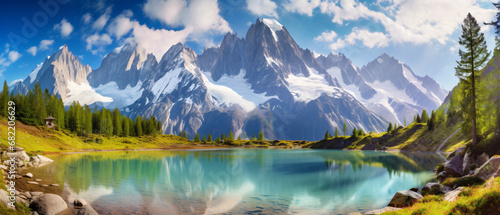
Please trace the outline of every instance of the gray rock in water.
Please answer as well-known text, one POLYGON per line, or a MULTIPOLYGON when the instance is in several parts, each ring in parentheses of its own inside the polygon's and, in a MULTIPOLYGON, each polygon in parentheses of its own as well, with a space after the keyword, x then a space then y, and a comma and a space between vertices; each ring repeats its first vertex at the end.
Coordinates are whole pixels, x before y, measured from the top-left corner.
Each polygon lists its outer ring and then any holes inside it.
POLYGON ((405 207, 410 206, 417 202, 418 201, 423 198, 422 195, 419 194, 413 191, 407 190, 403 191, 401 191, 397 192, 391 200, 388 206, 395 207, 405 207))
POLYGON ((60 213, 68 208, 67 204, 66 203, 60 196, 53 194, 44 194, 42 195, 34 198, 29 207, 34 211, 38 212, 41 215, 54 215, 60 213))
POLYGON ((82 206, 87 205, 87 203, 84 199, 78 198, 74 200, 74 206, 82 206))
POLYGON ((454 157, 449 161, 444 164, 444 171, 448 172, 449 174, 454 176, 455 177, 459 177, 463 176, 462 168, 463 164, 463 160, 464 156, 462 155, 457 155, 454 157))
POLYGON ((437 195, 445 193, 443 192, 444 186, 438 183, 428 183, 422 188, 421 193, 423 196, 428 195, 437 195))
POLYGON ((473 176, 476 176, 484 180, 486 180, 493 176, 497 172, 500 170, 500 157, 493 157, 480 167, 474 171, 473 176))

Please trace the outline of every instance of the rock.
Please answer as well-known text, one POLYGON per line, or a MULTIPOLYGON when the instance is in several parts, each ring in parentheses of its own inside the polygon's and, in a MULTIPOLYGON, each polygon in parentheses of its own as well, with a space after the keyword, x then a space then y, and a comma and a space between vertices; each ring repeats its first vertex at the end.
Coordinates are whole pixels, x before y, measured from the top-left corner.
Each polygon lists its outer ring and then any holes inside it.
POLYGON ((418 192, 419 189, 415 187, 414 188, 410 188, 409 190, 414 192, 418 192))
POLYGON ((35 181, 39 182, 43 181, 40 179, 35 179, 35 181))
POLYGON ((465 147, 460 147, 462 148, 459 148, 454 151, 448 155, 447 159, 449 160, 455 156, 459 154, 461 154, 465 151, 465 147))
POLYGON ((36 211, 32 211, 31 213, 30 211, 30 215, 39 215, 36 211))
POLYGON ((2 169, 8 171, 8 167, 4 165, 0 165, 0 169, 2 169))
POLYGON ((30 162, 29 162, 25 164, 27 165, 25 166, 29 167, 33 167, 33 164, 30 162))
POLYGON ((413 191, 408 190, 406 191, 401 191, 397 192, 391 200, 388 206, 397 207, 401 207, 410 206, 412 205, 419 200, 423 198, 422 195, 419 194, 413 191))
POLYGON ((59 187, 61 185, 57 184, 52 184, 49 186, 59 187))
POLYGON ((21 166, 20 167, 24 166, 24 162, 22 161, 18 161, 17 164, 17 166, 21 166))
POLYGON ((84 205, 78 212, 78 215, 98 215, 98 214, 93 208, 91 205, 87 204, 88 205, 84 205))
POLYGON ((32 184, 40 184, 38 182, 34 181, 27 181, 27 183, 32 184))
POLYGON ((25 149, 21 147, 14 147, 14 150, 17 152, 21 151, 25 151, 25 149))
POLYGON ((87 204, 87 203, 84 199, 78 198, 77 197, 74 201, 74 206, 83 206, 87 204))
POLYGON ((462 192, 463 188, 464 187, 460 187, 456 189, 445 194, 443 198, 443 200, 450 202, 453 202, 457 200, 458 199, 458 195, 462 192))
POLYGON ((24 161, 29 162, 30 158, 25 151, 17 151, 19 152, 14 152, 8 153, 6 154, 10 157, 16 157, 16 160, 19 161, 24 161))
POLYGON ((449 176, 448 172, 444 171, 443 171, 439 173, 437 177, 438 180, 441 181, 445 179, 449 176))
POLYGON ((50 163, 54 162, 53 161, 53 160, 41 155, 37 155, 34 157, 36 157, 40 160, 39 165, 44 165, 50 163))
POLYGON ((67 209, 68 207, 66 203, 60 196, 53 194, 44 194, 33 198, 33 200, 29 206, 32 210, 42 215, 54 215, 59 213, 67 209))
POLYGON ((361 213, 357 212, 353 212, 351 213, 347 214, 349 215, 363 215, 361 213))
POLYGON ((45 184, 43 185, 40 186, 46 187, 50 186, 45 184))
POLYGON ((38 157, 39 156, 34 156, 33 155, 32 160, 33 165, 39 165, 41 161, 40 160, 38 157))
POLYGON ((31 198, 32 198, 32 194, 31 196, 30 192, 25 192, 23 193, 26 197, 31 198))
POLYGON ((444 165, 444 171, 448 172, 449 174, 454 176, 455 177, 459 177, 463 176, 462 168, 463 164, 463 156, 459 154, 455 156, 451 159, 452 160, 446 162, 444 165))
POLYGON ((428 183, 422 188, 421 193, 423 196, 428 195, 437 195, 445 193, 443 191, 444 186, 438 183, 428 183))
POLYGON ((400 210, 403 208, 391 207, 384 207, 386 208, 375 210, 369 211, 363 214, 368 215, 377 215, 381 214, 385 212, 391 212, 400 210))
POLYGON ((28 203, 27 199, 24 199, 19 196, 16 196, 16 203, 24 204, 28 203))
POLYGON ((469 152, 467 152, 464 157, 463 166, 463 173, 468 175, 474 165, 476 168, 481 166, 489 160, 489 156, 485 153, 482 154, 476 158, 469 152))
POLYGON ((24 177, 33 178, 33 174, 31 173, 26 173, 24 176, 24 177))
POLYGON ((32 197, 35 197, 43 194, 43 192, 32 192, 30 193, 32 197))
POLYGON ((5 205, 9 205, 7 204, 11 202, 9 198, 9 194, 6 190, 0 189, 0 202, 1 202, 5 205))
POLYGON ((497 172, 499 171, 500 167, 500 157, 493 157, 490 159, 484 164, 480 167, 474 171, 473 176, 476 176, 484 180, 486 180, 493 176, 497 172))

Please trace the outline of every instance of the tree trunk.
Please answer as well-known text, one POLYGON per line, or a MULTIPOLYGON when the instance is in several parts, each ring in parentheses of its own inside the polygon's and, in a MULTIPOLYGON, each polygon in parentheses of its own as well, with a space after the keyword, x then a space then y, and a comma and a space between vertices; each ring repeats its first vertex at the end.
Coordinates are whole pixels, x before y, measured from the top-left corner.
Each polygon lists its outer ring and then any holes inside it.
POLYGON ((471 50, 472 56, 471 54, 472 67, 471 65, 472 75, 472 101, 473 102, 472 109, 472 144, 474 147, 477 143, 477 137, 476 118, 476 100, 475 77, 474 58, 474 48, 472 38, 471 40, 471 50))

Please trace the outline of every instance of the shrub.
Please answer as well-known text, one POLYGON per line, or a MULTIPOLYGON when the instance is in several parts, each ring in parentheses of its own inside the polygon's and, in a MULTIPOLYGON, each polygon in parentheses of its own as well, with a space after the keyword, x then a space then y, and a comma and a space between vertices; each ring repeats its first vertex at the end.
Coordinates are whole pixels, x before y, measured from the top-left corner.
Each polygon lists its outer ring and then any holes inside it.
POLYGON ((443 185, 453 187, 469 186, 480 185, 484 183, 485 182, 481 179, 477 177, 473 176, 463 176, 465 177, 457 178, 450 178, 446 179, 443 183, 443 185))
POLYGON ((444 164, 443 163, 439 163, 436 167, 437 168, 435 168, 437 173, 439 173, 443 171, 444 171, 444 164))

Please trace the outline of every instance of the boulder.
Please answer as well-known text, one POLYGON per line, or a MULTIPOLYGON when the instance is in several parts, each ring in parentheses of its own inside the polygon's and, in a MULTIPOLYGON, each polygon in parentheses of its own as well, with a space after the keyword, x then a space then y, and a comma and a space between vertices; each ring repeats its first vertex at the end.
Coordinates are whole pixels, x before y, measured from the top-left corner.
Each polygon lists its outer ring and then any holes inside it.
POLYGON ((38 156, 33 156, 32 159, 32 164, 35 165, 39 165, 40 163, 40 158, 39 160, 38 156))
POLYGON ((43 194, 43 195, 35 197, 29 206, 31 209, 41 215, 54 215, 59 213, 67 209, 68 207, 66 203, 60 196, 53 194, 43 194))
POLYGON ((51 159, 41 155, 37 155, 37 156, 40 161, 40 165, 49 164, 47 163, 51 163, 54 161, 51 159))
POLYGON ((24 176, 24 177, 33 178, 33 174, 31 173, 26 173, 24 176))
POLYGON ((77 197, 74 201, 74 206, 78 206, 80 207, 86 205, 87 203, 84 199, 78 198, 77 197))
POLYGON ((32 197, 35 197, 43 194, 43 192, 32 192, 30 193, 32 197))
POLYGON ((384 207, 386 208, 375 210, 369 211, 363 214, 368 215, 379 215, 385 212, 392 212, 397 211, 402 209, 403 208, 391 207, 384 207))
POLYGON ((29 197, 27 198, 32 198, 32 194, 31 196, 30 192, 24 192, 24 194, 23 192, 24 196, 29 197))
POLYGON ((448 160, 459 154, 461 154, 465 151, 465 147, 463 147, 456 149, 456 150, 449 154, 447 158, 448 160))
POLYGON ((437 177, 438 180, 441 181, 445 179, 449 176, 448 172, 444 171, 443 171, 439 173, 437 177))
POLYGON ((480 167, 474 171, 473 176, 475 176, 480 178, 484 180, 486 180, 493 176, 500 168, 500 157, 493 157, 490 159, 484 164, 480 167))
POLYGON ((6 190, 0 189, 0 202, 4 204, 6 206, 11 202, 9 198, 9 194, 6 190))
POLYGON ((92 206, 88 204, 85 205, 81 208, 79 209, 78 214, 79 215, 98 215, 98 213, 94 210, 92 206))
POLYGON ((450 202, 453 202, 457 200, 458 199, 458 195, 462 192, 463 188, 464 187, 460 187, 456 189, 445 194, 443 198, 443 200, 450 202))
POLYGON ((15 152, 8 153, 6 154, 10 157, 16 157, 16 160, 20 161, 24 161, 29 162, 30 158, 25 151, 19 151, 15 152))
POLYGON ((476 157, 474 156, 469 152, 467 152, 464 157, 463 166, 463 173, 466 174, 470 174, 471 168, 473 166, 477 167, 476 168, 481 166, 489 160, 489 156, 485 153, 481 154, 481 155, 476 157))
POLYGON ((17 152, 21 151, 25 151, 25 149, 21 147, 14 147, 14 150, 17 152))
POLYGON ((8 167, 4 165, 0 165, 0 169, 2 169, 8 171, 8 167))
POLYGON ((438 183, 428 183, 422 188, 421 193, 423 196, 428 195, 437 195, 445 193, 443 192, 444 186, 438 183))
POLYGON ((423 198, 422 195, 421 195, 416 192, 408 190, 404 190, 406 191, 401 191, 397 192, 391 200, 388 206, 395 207, 403 207, 410 206, 417 202, 418 201, 423 198))
POLYGON ((448 172, 449 174, 454 176, 455 177, 459 177, 463 176, 463 171, 462 173, 463 165, 463 158, 465 158, 461 155, 459 154, 455 156, 451 159, 452 160, 446 162, 444 165, 444 171, 448 172))

